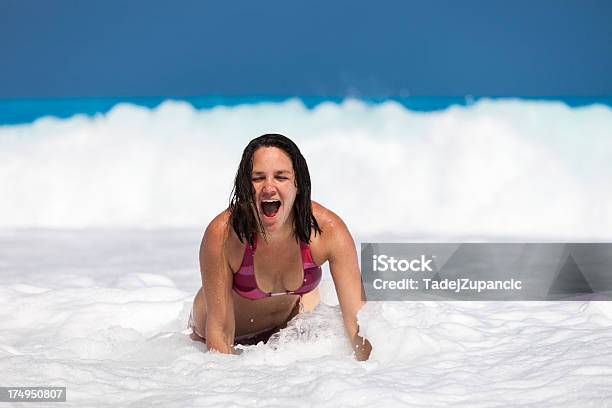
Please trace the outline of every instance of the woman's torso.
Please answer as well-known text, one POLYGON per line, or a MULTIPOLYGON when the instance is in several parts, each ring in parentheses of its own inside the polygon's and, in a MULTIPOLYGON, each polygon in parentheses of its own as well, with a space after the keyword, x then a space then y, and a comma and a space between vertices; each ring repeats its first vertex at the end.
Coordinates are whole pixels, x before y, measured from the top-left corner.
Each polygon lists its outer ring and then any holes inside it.
MULTIPOLYGON (((272 293, 297 290, 302 284, 304 277, 303 261, 300 246, 294 238, 272 243, 266 243, 260 236, 253 259, 256 283, 261 291, 272 293)), ((250 334, 280 326, 286 323, 299 299, 299 295, 288 294, 252 300, 244 297, 232 290, 236 328, 236 336, 240 336, 250 334)), ((231 271, 234 275, 241 268, 248 243, 240 241, 232 229, 226 243, 226 252, 231 271)), ((320 266, 327 261, 320 234, 315 235, 313 230, 309 245, 310 253, 315 264, 320 266)))

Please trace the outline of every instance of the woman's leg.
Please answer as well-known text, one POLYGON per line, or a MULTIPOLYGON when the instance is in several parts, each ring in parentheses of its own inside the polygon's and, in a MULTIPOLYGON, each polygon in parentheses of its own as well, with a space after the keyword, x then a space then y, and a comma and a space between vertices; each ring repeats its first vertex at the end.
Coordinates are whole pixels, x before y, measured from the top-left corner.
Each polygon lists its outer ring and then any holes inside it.
POLYGON ((206 304, 203 291, 201 287, 198 291, 194 299, 189 324, 193 331, 191 336, 192 340, 205 342, 204 338, 206 325, 206 304))

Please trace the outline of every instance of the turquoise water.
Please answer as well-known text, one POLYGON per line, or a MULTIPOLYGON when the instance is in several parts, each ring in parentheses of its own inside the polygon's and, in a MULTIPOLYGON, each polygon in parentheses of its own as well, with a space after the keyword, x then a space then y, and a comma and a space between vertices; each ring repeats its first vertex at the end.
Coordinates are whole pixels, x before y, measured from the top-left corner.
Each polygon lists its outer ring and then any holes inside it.
MULTIPOLYGON (((152 108, 169 99, 189 102, 195 109, 208 109, 217 106, 232 106, 270 102, 282 102, 288 99, 299 98, 308 108, 312 108, 323 102, 340 102, 344 99, 339 97, 301 96, 204 96, 183 98, 162 97, 84 98, 30 99, 0 99, 0 125, 6 125, 28 123, 45 116, 53 116, 61 118, 67 118, 77 114, 93 115, 107 112, 118 103, 126 102, 145 107, 152 108)), ((483 97, 470 97, 412 96, 408 97, 382 98, 357 98, 369 103, 375 104, 391 100, 398 102, 407 108, 414 111, 433 111, 442 110, 453 105, 468 105, 477 101, 483 97)), ((612 97, 551 97, 527 98, 521 97, 518 99, 533 100, 560 101, 572 107, 585 106, 596 104, 602 104, 612 107, 612 97)), ((507 99, 507 97, 486 97, 490 99, 507 99)))

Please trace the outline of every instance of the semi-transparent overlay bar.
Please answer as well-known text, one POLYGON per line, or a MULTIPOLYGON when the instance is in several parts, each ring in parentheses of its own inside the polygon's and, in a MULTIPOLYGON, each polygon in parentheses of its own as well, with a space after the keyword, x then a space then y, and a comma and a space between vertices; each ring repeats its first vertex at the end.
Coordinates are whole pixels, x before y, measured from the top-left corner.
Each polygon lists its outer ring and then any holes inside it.
POLYGON ((440 300, 505 300, 509 301, 576 300, 612 300, 612 243, 361 243, 361 272, 367 299, 377 301, 440 300))

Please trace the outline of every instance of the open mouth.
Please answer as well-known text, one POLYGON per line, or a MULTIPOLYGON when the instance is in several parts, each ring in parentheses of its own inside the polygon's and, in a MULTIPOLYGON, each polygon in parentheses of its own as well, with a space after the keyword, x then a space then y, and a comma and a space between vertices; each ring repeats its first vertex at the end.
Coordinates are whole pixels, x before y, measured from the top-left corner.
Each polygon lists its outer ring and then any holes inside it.
POLYGON ((263 200, 261 203, 262 209, 266 217, 274 217, 278 211, 281 204, 282 203, 278 200, 263 200))

